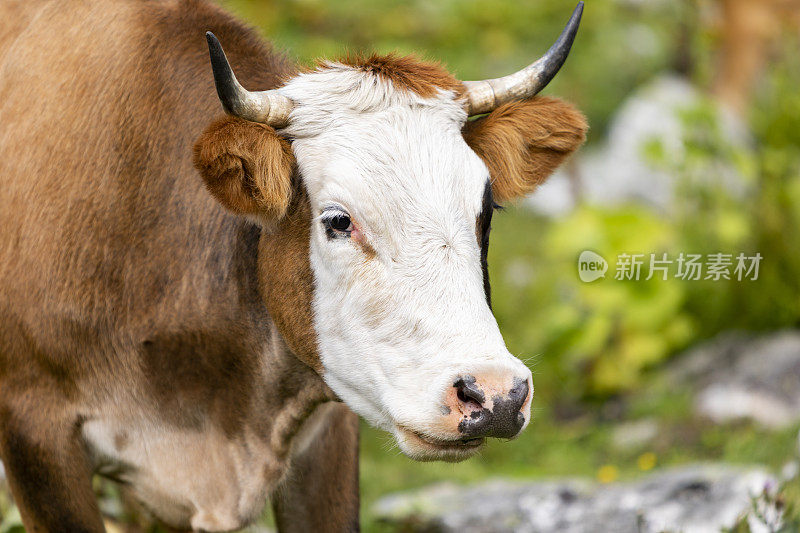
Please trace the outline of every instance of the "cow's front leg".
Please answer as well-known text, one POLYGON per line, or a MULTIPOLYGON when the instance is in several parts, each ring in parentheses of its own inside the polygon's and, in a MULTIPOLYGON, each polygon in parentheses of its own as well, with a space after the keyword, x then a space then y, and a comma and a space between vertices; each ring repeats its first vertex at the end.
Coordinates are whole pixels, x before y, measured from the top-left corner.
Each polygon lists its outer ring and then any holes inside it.
POLYGON ((359 530, 358 427, 358 417, 342 403, 328 403, 319 407, 309 419, 295 442, 290 468, 281 484, 273 494, 272 504, 280 533, 313 531, 326 532, 350 532, 359 530))
POLYGON ((105 531, 103 523, 92 488, 92 474, 87 455, 79 435, 80 425, 77 419, 70 420, 56 414, 59 408, 47 409, 48 404, 42 404, 38 409, 33 408, 13 410, 9 407, 0 405, 0 457, 4 464, 12 494, 19 508, 26 530, 30 533, 96 533, 105 531))

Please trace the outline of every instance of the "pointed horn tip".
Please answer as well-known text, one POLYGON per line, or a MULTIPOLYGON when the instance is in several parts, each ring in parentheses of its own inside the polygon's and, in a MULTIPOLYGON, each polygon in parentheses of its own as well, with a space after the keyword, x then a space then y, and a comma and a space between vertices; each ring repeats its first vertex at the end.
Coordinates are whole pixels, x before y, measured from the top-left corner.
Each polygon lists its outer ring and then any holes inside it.
POLYGON ((584 7, 584 2, 580 1, 577 5, 573 12, 573 13, 572 17, 576 17, 579 19, 581 18, 583 13, 584 7))
POLYGON ((264 123, 277 127, 281 127, 286 125, 292 105, 289 99, 271 91, 251 92, 246 90, 239 84, 226 56, 221 44, 217 38, 210 30, 206 32, 214 82, 220 102, 226 113, 254 122, 264 123))
POLYGON ((489 112, 504 103, 511 100, 529 97, 538 93, 553 79, 566 61, 579 28, 584 8, 584 1, 580 0, 577 4, 558 38, 544 55, 523 70, 507 76, 490 80, 468 81, 463 82, 467 88, 467 96, 465 107, 470 115, 480 114, 489 112), (513 80, 526 71, 535 75, 535 83, 526 82, 527 87, 523 89, 519 79, 513 80), (513 86, 503 85, 513 81, 513 86))
POLYGON ((219 65, 218 63, 223 62, 227 63, 227 59, 221 44, 217 37, 210 31, 205 32, 209 53, 211 57, 212 68, 216 71, 219 65))
POLYGON ((207 40, 210 59, 214 82, 220 102, 227 113, 238 116, 240 114, 238 110, 242 96, 237 85, 235 75, 231 69, 221 44, 216 36, 210 30, 204 33, 207 40))
POLYGON ((584 1, 579 1, 562 32, 562 34, 554 45, 555 47, 562 43, 565 38, 567 41, 567 54, 574 40, 577 35, 580 25, 584 8, 584 1))
POLYGON ((576 32, 581 20, 584 9, 584 2, 580 1, 576 6, 573 11, 564 29, 565 33, 567 33, 572 29, 576 32))

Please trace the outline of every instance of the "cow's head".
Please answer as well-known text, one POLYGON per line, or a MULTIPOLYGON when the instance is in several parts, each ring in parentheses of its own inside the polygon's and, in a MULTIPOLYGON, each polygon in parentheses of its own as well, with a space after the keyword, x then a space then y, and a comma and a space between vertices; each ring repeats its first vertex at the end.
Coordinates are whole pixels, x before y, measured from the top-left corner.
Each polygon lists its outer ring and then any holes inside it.
POLYGON ((581 114, 563 101, 532 97, 551 80, 566 58, 580 20, 580 4, 559 40, 544 57, 517 74, 492 80, 462 83, 437 66, 393 56, 324 63, 316 69, 298 74, 277 90, 248 93, 237 82, 215 37, 208 35, 218 94, 230 116, 211 125, 197 143, 195 161, 211 193, 229 209, 258 221, 263 227, 259 256, 261 288, 272 317, 292 351, 321 374, 332 390, 358 414, 395 435, 401 449, 412 458, 458 460, 473 455, 486 437, 514 438, 529 422, 533 388, 530 369, 508 352, 490 308, 486 258, 491 218, 497 204, 524 195, 541 183, 584 139, 586 124, 581 114))

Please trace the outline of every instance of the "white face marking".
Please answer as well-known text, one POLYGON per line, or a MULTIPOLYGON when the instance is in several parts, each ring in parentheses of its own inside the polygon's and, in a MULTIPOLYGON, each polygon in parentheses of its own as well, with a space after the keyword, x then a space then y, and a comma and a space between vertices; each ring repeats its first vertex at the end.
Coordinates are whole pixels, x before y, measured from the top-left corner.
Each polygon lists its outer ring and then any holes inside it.
MULTIPOLYGON (((442 423, 446 395, 460 375, 501 372, 530 380, 530 371, 507 350, 485 298, 476 229, 489 170, 465 142, 461 133, 467 115, 452 93, 442 91, 437 97, 427 98, 399 90, 383 79, 340 64, 322 70, 299 75, 280 90, 296 103, 290 124, 283 132, 293 138, 293 149, 310 199, 313 216, 309 258, 315 278, 314 323, 326 382, 350 407, 378 427, 395 433, 402 449, 411 456, 430 456, 410 443, 403 428, 444 440, 458 438, 457 430, 442 423), (349 214, 355 228, 350 238, 328 236, 320 218, 342 211, 349 214)), ((524 411, 526 425, 530 417, 528 405, 524 411)))

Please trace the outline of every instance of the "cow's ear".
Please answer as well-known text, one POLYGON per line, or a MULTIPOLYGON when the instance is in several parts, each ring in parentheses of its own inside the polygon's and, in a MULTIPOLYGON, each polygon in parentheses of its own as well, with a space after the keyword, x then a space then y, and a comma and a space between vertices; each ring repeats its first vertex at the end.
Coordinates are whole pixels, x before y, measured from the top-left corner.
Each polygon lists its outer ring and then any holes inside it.
POLYGON ((486 164, 490 173, 494 197, 499 203, 522 196, 531 192, 540 184, 573 152, 584 142, 588 127, 585 117, 570 104, 554 98, 538 97, 522 101, 504 104, 489 114, 476 120, 468 122, 463 131, 466 142, 486 164))
POLYGON ((224 117, 212 123, 199 138, 194 147, 194 162, 211 194, 226 207, 237 214, 258 216, 270 220, 277 220, 284 216, 291 200, 293 191, 292 180, 295 163, 290 144, 269 126, 246 121, 235 117, 224 117))

